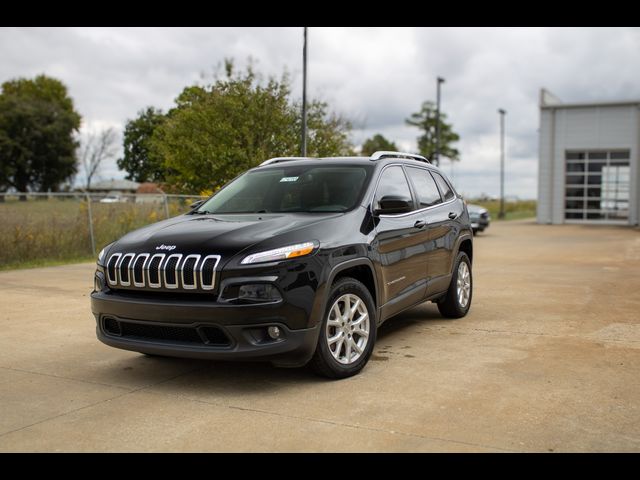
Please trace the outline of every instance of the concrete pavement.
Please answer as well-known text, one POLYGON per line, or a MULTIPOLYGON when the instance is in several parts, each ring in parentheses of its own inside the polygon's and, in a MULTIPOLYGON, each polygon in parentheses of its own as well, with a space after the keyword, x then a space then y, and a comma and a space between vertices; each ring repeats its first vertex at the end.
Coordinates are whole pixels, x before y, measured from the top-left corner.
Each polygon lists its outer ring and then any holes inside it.
POLYGON ((383 325, 372 360, 360 375, 343 381, 326 381, 304 369, 287 370, 256 363, 225 363, 148 357, 107 347, 97 341, 88 299, 94 266, 89 264, 0 272, 0 451, 613 451, 640 451, 640 233, 637 229, 593 226, 540 226, 530 221, 496 222, 475 240, 473 304, 469 316, 459 320, 442 320, 433 304, 418 306, 383 325))

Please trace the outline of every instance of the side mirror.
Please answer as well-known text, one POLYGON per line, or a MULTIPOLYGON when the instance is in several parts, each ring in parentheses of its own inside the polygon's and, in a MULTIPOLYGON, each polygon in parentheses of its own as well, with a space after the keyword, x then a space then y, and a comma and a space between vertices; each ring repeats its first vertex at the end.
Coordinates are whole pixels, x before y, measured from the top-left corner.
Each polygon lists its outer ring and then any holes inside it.
POLYGON ((403 197, 389 195, 382 197, 379 201, 379 206, 373 212, 378 215, 383 214, 393 214, 406 213, 412 210, 413 205, 411 200, 403 197))
POLYGON ((198 200, 190 205, 190 209, 194 210, 195 209, 202 205, 205 201, 206 200, 198 200))

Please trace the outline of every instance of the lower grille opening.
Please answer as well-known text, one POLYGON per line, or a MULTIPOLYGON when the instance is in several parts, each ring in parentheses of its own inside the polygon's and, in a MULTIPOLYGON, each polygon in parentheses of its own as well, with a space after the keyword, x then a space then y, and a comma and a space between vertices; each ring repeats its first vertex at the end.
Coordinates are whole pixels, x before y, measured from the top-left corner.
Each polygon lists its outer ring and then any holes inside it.
POLYGON ((200 334, 197 328, 191 327, 168 326, 153 324, 154 325, 123 321, 119 321, 108 317, 103 320, 104 329, 107 334, 136 339, 195 345, 224 346, 229 346, 231 343, 226 334, 219 328, 212 326, 200 327, 200 334))
POLYGON ((183 343, 203 344, 202 340, 195 329, 191 328, 167 326, 146 325, 136 323, 120 322, 122 329, 122 337, 134 337, 146 339, 172 341, 183 343))
POLYGON ((207 340, 207 344, 212 345, 218 345, 220 346, 229 345, 229 340, 222 330, 216 327, 206 326, 208 327, 202 327, 201 331, 203 335, 207 340))
POLYGON ((121 331, 120 326, 118 321, 112 318, 105 318, 104 321, 104 328, 107 333, 114 335, 121 335, 121 331))

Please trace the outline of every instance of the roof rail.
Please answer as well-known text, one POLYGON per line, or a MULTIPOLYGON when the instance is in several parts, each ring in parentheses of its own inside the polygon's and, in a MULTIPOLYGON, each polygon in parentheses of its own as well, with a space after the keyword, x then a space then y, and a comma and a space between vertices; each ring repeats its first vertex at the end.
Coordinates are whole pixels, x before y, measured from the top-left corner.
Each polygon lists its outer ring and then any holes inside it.
POLYGON ((303 160, 316 159, 312 157, 276 157, 267 160, 261 163, 260 166, 265 166, 271 164, 297 160, 303 160))
POLYGON ((425 162, 430 163, 428 159, 424 156, 410 153, 403 152, 387 151, 377 151, 371 155, 370 160, 373 161, 391 157, 394 158, 403 158, 416 160, 425 162))

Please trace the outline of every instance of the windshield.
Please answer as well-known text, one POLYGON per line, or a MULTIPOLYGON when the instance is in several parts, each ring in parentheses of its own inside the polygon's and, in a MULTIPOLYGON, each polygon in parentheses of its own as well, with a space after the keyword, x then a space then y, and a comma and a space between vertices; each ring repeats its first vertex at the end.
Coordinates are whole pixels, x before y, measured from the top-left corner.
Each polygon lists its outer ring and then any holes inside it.
POLYGON ((295 212, 343 212, 355 207, 366 183, 367 177, 372 167, 368 166, 325 166, 305 165, 249 171, 232 182, 202 205, 195 213, 272 213, 295 212))

